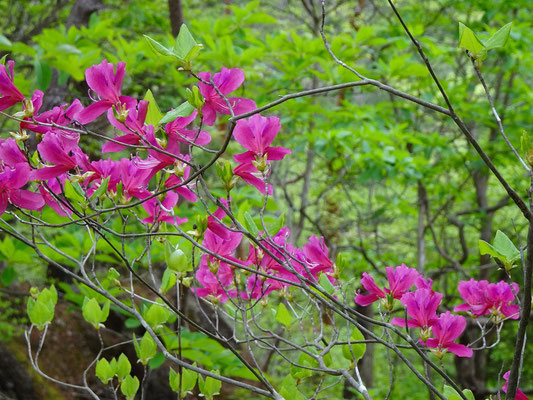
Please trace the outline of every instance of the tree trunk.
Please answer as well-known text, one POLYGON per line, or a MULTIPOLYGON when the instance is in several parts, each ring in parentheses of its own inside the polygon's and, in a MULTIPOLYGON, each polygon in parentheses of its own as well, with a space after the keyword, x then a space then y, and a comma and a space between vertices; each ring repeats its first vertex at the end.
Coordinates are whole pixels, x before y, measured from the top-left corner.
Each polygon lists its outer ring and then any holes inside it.
POLYGON ((168 0, 169 14, 172 34, 175 38, 177 36, 181 27, 184 22, 184 17, 183 13, 182 0, 168 0))

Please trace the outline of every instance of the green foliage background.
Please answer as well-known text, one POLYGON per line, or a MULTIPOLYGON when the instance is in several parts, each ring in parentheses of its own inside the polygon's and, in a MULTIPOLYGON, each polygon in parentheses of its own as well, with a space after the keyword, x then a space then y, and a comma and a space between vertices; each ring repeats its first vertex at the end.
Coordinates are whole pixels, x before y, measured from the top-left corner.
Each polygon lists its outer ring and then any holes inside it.
MULTIPOLYGON (((324 236, 334 256, 342 254, 342 279, 355 287, 363 270, 377 274, 385 267, 404 263, 415 267, 420 261, 419 245, 425 243, 424 271, 435 279, 436 288, 446 294, 447 307, 460 303, 456 289, 458 281, 480 276, 495 281, 504 278, 496 266, 479 257, 478 240, 501 229, 518 245, 524 243, 526 225, 515 206, 503 202, 505 193, 449 119, 372 88, 362 88, 289 101, 268 113, 281 118, 283 128, 278 140, 294 153, 274 170, 275 204, 271 208, 272 223, 284 210, 285 221, 293 233, 293 240, 301 244, 312 234, 324 236), (428 205, 422 216, 424 233, 417 237, 422 201, 428 205)), ((112 63, 125 60, 128 71, 122 93, 141 99, 150 88, 163 111, 180 104, 193 81, 167 58, 155 56, 142 36, 147 34, 164 43, 173 42, 165 0, 104 1, 105 7, 91 16, 88 28, 64 27, 72 1, 13 2, 1 0, 0 7, 12 17, 0 20, 0 52, 17 61, 16 85, 25 93, 49 88, 53 80, 68 87, 72 97, 88 98, 81 85, 85 69, 105 58, 112 63)), ((533 55, 533 36, 530 1, 403 1, 397 2, 403 18, 425 50, 456 109, 512 186, 524 196, 529 181, 500 136, 483 92, 467 57, 458 47, 458 22, 463 22, 484 39, 512 20, 511 38, 504 49, 491 51, 481 67, 511 140, 518 148, 520 135, 533 129, 533 55)), ((223 67, 244 69, 247 81, 238 96, 253 98, 260 106, 288 93, 355 80, 355 76, 332 61, 318 33, 318 23, 297 1, 184 1, 185 21, 197 40, 205 46, 197 62, 200 70, 215 71, 223 67)), ((422 62, 386 3, 360 1, 338 1, 329 5, 325 32, 336 55, 361 73, 436 104, 445 105, 422 62)), ((43 284, 47 267, 16 244, 4 241, 1 248, 3 287, 24 282, 43 284)), ((502 332, 502 343, 487 353, 486 386, 495 390, 501 365, 510 366, 515 325, 509 323, 502 332)), ((391 398, 427 399, 418 381, 393 359, 395 382, 391 398)), ((75 257, 91 244, 73 227, 54 235, 54 244, 75 257)), ((372 394, 383 399, 388 392, 387 353, 376 348, 372 394)), ((210 360, 218 369, 237 368, 230 359, 218 364, 212 357, 221 350, 201 345, 205 354, 195 354, 200 363, 210 360)), ((0 340, 12 338, 18 320, 2 311, 0 340)), ((260 207, 260 197, 252 190, 241 188, 234 195, 236 202, 247 200, 251 210, 260 207)), ((117 263, 109 249, 100 248, 101 263, 117 263)), ((66 298, 80 305, 79 291, 65 288, 66 298)), ((286 373, 276 365, 271 373, 280 382, 286 373)), ((141 251, 143 241, 127 243, 133 253, 141 251)), ((297 387, 308 396, 306 381, 319 377, 305 377, 297 387)), ((523 383, 533 383, 533 371, 525 369, 523 383)), ((330 390, 331 398, 342 398, 342 386, 330 390)), ((154 263, 164 260, 161 248, 152 253, 154 263)), ((460 374, 449 359, 445 367, 453 375, 460 374)), ((220 141, 224 126, 219 126, 213 137, 220 141)), ((2 131, 10 131, 10 123, 3 121, 2 131)), ((522 278, 517 269, 512 276, 519 283, 522 278)), ((8 307, 2 292, 0 308, 8 307)), ((525 354, 533 354, 531 341, 525 354)), ((206 340, 192 335, 186 340, 206 340)), ((99 146, 85 143, 94 152, 99 146)))

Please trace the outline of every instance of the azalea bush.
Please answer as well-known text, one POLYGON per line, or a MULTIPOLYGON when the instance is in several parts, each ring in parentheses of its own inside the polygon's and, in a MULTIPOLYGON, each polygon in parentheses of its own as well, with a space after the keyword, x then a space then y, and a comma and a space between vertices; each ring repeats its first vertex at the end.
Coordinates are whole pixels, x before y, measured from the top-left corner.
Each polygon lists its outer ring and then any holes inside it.
MULTIPOLYGON (((440 106, 362 74, 356 64, 338 59, 324 30, 325 6, 323 2, 321 38, 331 60, 353 75, 353 81, 291 93, 263 105, 241 95, 246 70, 221 66, 214 71, 202 71, 196 60, 202 49, 184 24, 172 47, 146 37, 157 58, 164 58, 196 82, 186 90, 186 100, 163 114, 148 86, 142 99, 121 94, 127 64, 104 60, 84 71, 92 102, 75 101, 45 111, 42 91, 24 94, 14 85, 15 63, 12 59, 0 66, 0 112, 18 125, 18 130, 0 141, 0 228, 6 239, 17 239, 49 264, 78 282, 78 304, 84 319, 97 331, 102 346, 96 358, 87 365, 82 384, 58 381, 39 367, 39 359, 58 299, 56 286, 33 290, 26 306, 31 325, 26 333, 32 365, 41 375, 94 398, 100 398, 85 376, 96 376, 116 397, 119 392, 126 398, 150 398, 144 382, 150 368, 169 368, 169 385, 180 399, 197 392, 209 399, 219 394, 224 383, 254 394, 277 399, 327 397, 330 389, 341 383, 366 399, 375 398, 361 374, 361 366, 369 344, 385 348, 392 377, 391 353, 398 357, 435 399, 473 399, 471 388, 462 388, 448 372, 452 354, 465 359, 499 345, 503 327, 512 320, 519 320, 513 357, 508 372, 502 371, 500 385, 507 399, 526 398, 519 388, 530 309, 533 259, 526 250, 533 237, 531 206, 510 186, 458 114, 420 45, 391 2, 392 8, 433 79, 445 105, 440 106), (456 294, 464 303, 453 306, 433 286, 433 280, 413 266, 402 265, 362 273, 362 279, 341 280, 341 274, 348 262, 341 255, 333 260, 323 237, 317 233, 297 247, 275 203, 276 188, 271 179, 277 168, 291 157, 294 150, 277 144, 285 126, 271 111, 289 100, 366 86, 376 88, 452 120, 504 188, 530 225, 526 246, 517 246, 500 231, 492 244, 480 243, 480 252, 492 256, 506 277, 500 281, 460 280, 456 294), (101 333, 111 312, 123 315, 143 332, 129 337, 145 373, 140 378, 132 372, 131 361, 124 354, 110 358, 106 353, 110 348, 101 333), (229 360, 213 362, 187 348, 186 326, 230 351, 229 360), (185 312, 185 293, 192 293, 196 311, 207 322, 201 325, 185 312), (273 357, 286 369, 283 379, 275 380, 266 371, 273 357), (478 326, 475 340, 459 343, 468 321, 478 326), (62 242, 59 237, 64 230, 75 230, 79 243, 62 242), (514 268, 524 270, 523 287, 513 280, 514 268), (103 142, 97 151, 90 149, 89 140, 97 138, 103 142), (31 345, 35 329, 40 333, 37 347, 31 345), (110 125, 113 136, 108 136, 99 124, 110 125), (298 386, 303 379, 310 383, 302 392, 298 386), (376 316, 362 311, 375 306, 376 316)), ((506 137, 504 127, 484 83, 481 67, 490 50, 504 47, 512 25, 505 25, 483 44, 469 27, 460 25, 459 44, 484 87, 497 125, 520 166, 531 176, 530 166, 506 137)), ((531 152, 530 140, 524 134, 522 154, 531 152)))

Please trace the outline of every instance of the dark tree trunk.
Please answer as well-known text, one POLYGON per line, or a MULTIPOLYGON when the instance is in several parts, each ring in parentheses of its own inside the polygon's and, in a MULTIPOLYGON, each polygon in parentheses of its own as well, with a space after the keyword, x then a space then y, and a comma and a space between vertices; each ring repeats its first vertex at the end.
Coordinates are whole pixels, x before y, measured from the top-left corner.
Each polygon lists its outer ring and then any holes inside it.
POLYGON ((172 34, 175 38, 177 36, 181 27, 184 22, 184 17, 183 13, 182 0, 168 0, 169 14, 172 34))

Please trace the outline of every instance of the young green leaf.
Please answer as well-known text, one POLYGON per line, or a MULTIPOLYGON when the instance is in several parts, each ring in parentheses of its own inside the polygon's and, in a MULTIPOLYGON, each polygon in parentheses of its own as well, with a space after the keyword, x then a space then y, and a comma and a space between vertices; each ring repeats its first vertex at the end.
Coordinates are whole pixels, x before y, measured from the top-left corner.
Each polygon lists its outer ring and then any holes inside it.
POLYGON ((144 336, 141 339, 139 343, 133 334, 133 341, 136 353, 139 360, 143 365, 147 365, 150 360, 156 355, 157 350, 157 346, 155 342, 148 332, 145 332, 144 336))
POLYGON ((477 37, 473 31, 465 25, 459 22, 459 47, 469 51, 475 59, 479 59, 477 58, 483 59, 486 52, 485 46, 481 42, 477 37))
POLYGON ((143 35, 146 39, 152 50, 157 54, 163 55, 166 56, 175 56, 174 52, 170 49, 169 49, 160 43, 156 41, 147 35, 143 35))
POLYGON ((162 119, 163 115, 160 110, 154 97, 150 89, 148 89, 145 95, 144 100, 149 101, 148 108, 145 123, 157 127, 160 120, 162 119))
POLYGON ((100 184, 98 188, 90 197, 91 200, 98 198, 104 195, 107 191, 108 185, 110 178, 110 176, 108 176, 100 182, 100 184))
POLYGON ((198 384, 200 391, 206 400, 212 400, 215 395, 219 394, 221 386, 221 382, 218 380, 210 377, 206 377, 205 380, 200 376, 198 378, 198 384))
POLYGON ((253 236, 257 237, 259 234, 259 230, 249 212, 245 212, 244 214, 245 222, 245 227, 253 236))
POLYGON ((188 102, 185 102, 181 104, 181 105, 174 109, 166 113, 161 119, 157 125, 161 125, 174 121, 176 118, 181 117, 189 116, 194 110, 194 107, 189 104, 188 102))
POLYGON ((366 343, 351 343, 352 342, 359 342, 364 340, 364 336, 358 328, 354 326, 351 334, 349 340, 350 338, 350 345, 342 345, 342 351, 344 358, 351 361, 355 359, 356 360, 361 359, 364 355, 366 351, 366 343))
POLYGON ((489 50, 491 49, 504 47, 510 35, 511 30, 512 26, 512 22, 505 25, 501 28, 488 39, 485 43, 486 48, 489 50))
POLYGON ((120 381, 125 380, 128 375, 131 371, 131 364, 128 358, 122 353, 119 357, 116 363, 116 365, 115 372, 120 381))
MULTIPOLYGON (((199 375, 195 372, 188 369, 183 368, 182 371, 181 394, 181 398, 185 398, 186 395, 191 393, 195 386, 199 375)), ((180 375, 171 368, 170 367, 169 376, 169 380, 170 386, 173 391, 177 393, 179 392, 179 385, 180 375)))
POLYGON ((189 30, 187 26, 184 24, 180 26, 180 30, 175 42, 174 48, 174 52, 179 58, 184 60, 189 53, 197 44, 189 30))
POLYGON ((170 314, 168 310, 161 306, 156 304, 151 304, 144 316, 145 319, 148 324, 155 329, 163 325, 168 319, 170 314))
POLYGON ((109 363, 105 358, 103 358, 98 361, 96 365, 95 372, 96 377, 98 377, 104 385, 107 385, 113 378, 115 374, 114 370, 109 363))
POLYGON ((129 374, 122 382, 120 387, 122 394, 124 394, 128 400, 132 400, 134 399, 137 392, 140 384, 138 379, 137 377, 133 377, 129 374))
POLYGON ((275 319, 286 327, 287 327, 292 324, 293 319, 291 315, 284 304, 280 302, 277 309, 275 319))

